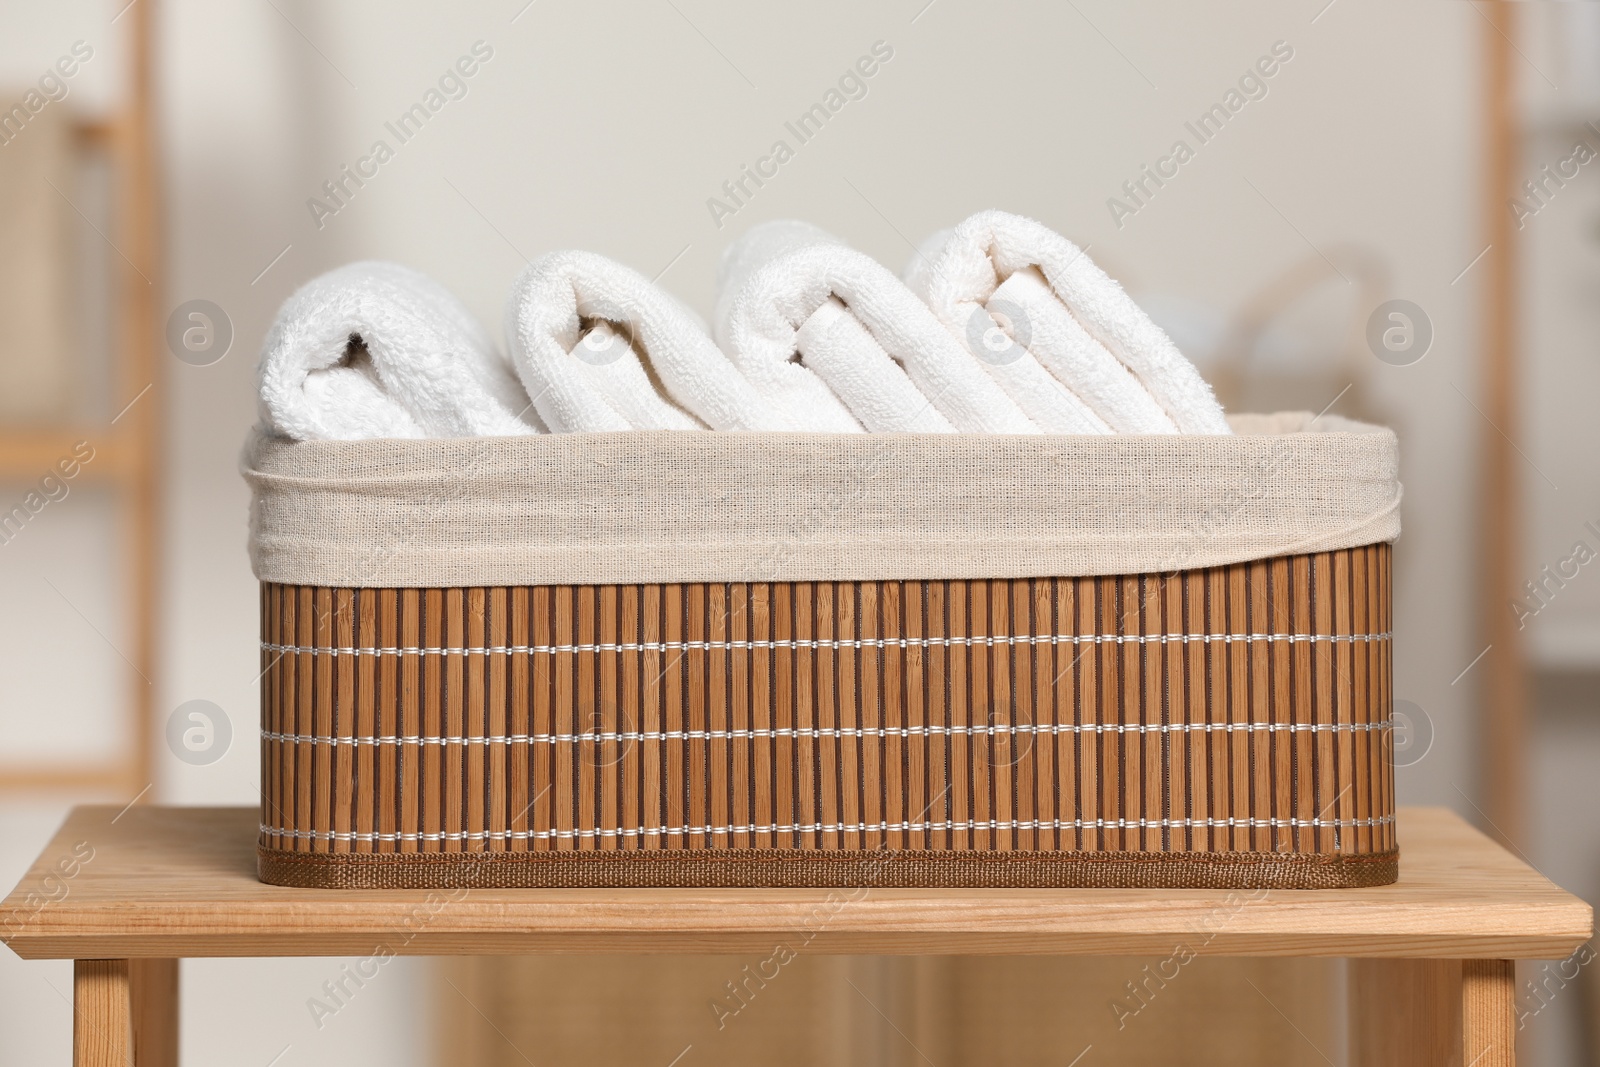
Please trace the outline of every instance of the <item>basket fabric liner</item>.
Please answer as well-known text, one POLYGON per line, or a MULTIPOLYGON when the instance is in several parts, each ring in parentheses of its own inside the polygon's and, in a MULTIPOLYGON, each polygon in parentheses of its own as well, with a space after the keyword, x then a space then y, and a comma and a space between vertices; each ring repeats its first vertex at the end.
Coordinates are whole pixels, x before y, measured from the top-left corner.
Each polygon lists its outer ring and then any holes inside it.
POLYGON ((467 439, 291 442, 254 434, 241 463, 253 493, 250 546, 255 573, 262 581, 337 587, 413 588, 544 584, 1012 578, 1160 573, 1393 541, 1399 534, 1398 447, 1392 431, 1334 416, 1303 413, 1233 416, 1234 436, 1046 436, 763 434, 665 431, 467 439))

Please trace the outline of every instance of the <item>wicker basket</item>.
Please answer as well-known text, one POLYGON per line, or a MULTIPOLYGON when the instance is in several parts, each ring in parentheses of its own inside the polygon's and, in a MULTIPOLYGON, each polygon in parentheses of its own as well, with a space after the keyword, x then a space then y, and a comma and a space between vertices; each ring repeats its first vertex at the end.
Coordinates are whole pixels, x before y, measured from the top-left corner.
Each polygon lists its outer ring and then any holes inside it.
POLYGON ((757 886, 1126 886, 1328 888, 1390 883, 1398 876, 1391 758, 1390 546, 1380 543, 1158 574, 1009 579, 348 587, 263 581, 260 877, 284 885, 352 887, 757 886))
POLYGON ((1396 877, 1390 749, 1389 546, 1385 545, 1154 577, 921 582, 392 590, 265 586, 263 596, 262 875, 270 882, 305 885, 1115 885, 1316 887, 1381 884, 1396 877))

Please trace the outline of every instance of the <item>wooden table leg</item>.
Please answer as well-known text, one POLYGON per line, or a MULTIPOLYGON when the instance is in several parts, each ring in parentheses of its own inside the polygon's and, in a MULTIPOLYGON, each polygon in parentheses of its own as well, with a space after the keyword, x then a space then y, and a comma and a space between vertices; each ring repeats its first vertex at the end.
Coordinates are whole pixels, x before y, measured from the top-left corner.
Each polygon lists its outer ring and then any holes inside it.
POLYGON ((75 960, 74 983, 74 1066, 80 1067, 176 1067, 178 1060, 178 961, 174 959, 75 960))
POLYGON ((1476 1067, 1513 1067, 1515 1060, 1515 1005, 1516 993, 1514 960, 1463 960, 1462 984, 1463 1042, 1464 1064, 1476 1067))
POLYGON ((1351 1067, 1515 1067, 1514 962, 1499 960, 1431 960, 1361 959, 1350 961, 1351 1067))

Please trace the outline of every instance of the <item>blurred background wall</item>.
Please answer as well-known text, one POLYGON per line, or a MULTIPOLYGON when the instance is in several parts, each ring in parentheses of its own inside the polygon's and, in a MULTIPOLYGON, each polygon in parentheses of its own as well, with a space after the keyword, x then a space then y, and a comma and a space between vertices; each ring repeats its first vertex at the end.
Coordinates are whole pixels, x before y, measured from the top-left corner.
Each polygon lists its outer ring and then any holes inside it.
MULTIPOLYGON (((164 0, 153 22, 164 263, 156 279, 161 321, 187 300, 214 302, 233 332, 227 356, 201 367, 162 353, 148 399, 160 413, 159 657, 149 682, 154 773, 131 788, 10 789, 0 794, 0 882, 15 880, 72 801, 141 802, 255 804, 256 590, 244 553, 246 494, 234 464, 253 411, 253 358, 279 302, 308 277, 353 258, 392 258, 433 273, 497 330, 510 281, 528 257, 567 246, 595 250, 639 268, 709 316, 718 252, 753 222, 806 217, 899 270, 923 236, 986 206, 1027 214, 1072 237, 1151 309, 1232 400, 1365 416, 1394 424, 1402 438, 1405 534, 1397 549, 1396 697, 1410 702, 1417 739, 1397 773, 1402 802, 1445 804, 1485 824, 1478 681, 1490 659, 1478 621, 1480 448, 1488 437, 1480 360, 1485 270, 1482 68, 1488 4, 1378 0, 1038 4, 968 0, 739 4, 731 0, 507 1, 449 4, 288 0, 164 0), (717 219, 706 203, 760 155, 878 41, 893 52, 867 86, 731 215, 717 219), (1142 204, 1122 188, 1158 159, 1274 45, 1293 54, 1230 122, 1142 204), (1432 325, 1432 348, 1409 366, 1380 363, 1364 340, 1377 301, 1409 299, 1432 325), (222 758, 200 766, 177 758, 160 739, 172 709, 198 698, 223 710, 234 736, 222 758), (477 47, 480 68, 418 134, 400 145, 386 127, 477 47), (323 188, 384 139, 395 152, 339 204, 323 188)), ((114 757, 131 748, 127 566, 108 493, 85 480, 0 549, 0 765, 114 757)), ((1600 163, 1589 164, 1519 220, 1522 309, 1516 446, 1521 497, 1509 504, 1528 581, 1570 556, 1578 540, 1600 549, 1595 407, 1600 276, 1600 163)), ((427 1063, 433 986, 422 961, 397 961, 347 1010, 318 1028, 304 1005, 338 960, 186 963, 184 1053, 198 1063, 427 1063)), ((1600 568, 1584 568, 1527 621, 1532 707, 1526 817, 1509 837, 1547 876, 1600 900, 1600 725, 1593 682, 1600 667, 1600 568)), ((1514 70, 1523 133, 1515 166, 1528 179, 1599 140, 1600 30, 1595 4, 1521 4, 1514 70)), ((126 0, 0 1, 0 101, 18 99, 80 41, 93 49, 51 110, 89 120, 114 113, 128 72, 126 0)), ((104 427, 132 395, 107 388, 117 350, 104 275, 117 258, 105 179, 86 166, 55 197, 74 272, 62 320, 77 424, 104 427)), ((0 957, 0 1063, 67 1062, 70 966, 0 957)), ((1574 986, 1529 1023, 1531 1063, 1585 1062, 1588 991, 1574 986)), ((21 222, 10 222, 0 253, 32 274, 21 222)), ((36 480, 7 466, 6 504, 36 480)))

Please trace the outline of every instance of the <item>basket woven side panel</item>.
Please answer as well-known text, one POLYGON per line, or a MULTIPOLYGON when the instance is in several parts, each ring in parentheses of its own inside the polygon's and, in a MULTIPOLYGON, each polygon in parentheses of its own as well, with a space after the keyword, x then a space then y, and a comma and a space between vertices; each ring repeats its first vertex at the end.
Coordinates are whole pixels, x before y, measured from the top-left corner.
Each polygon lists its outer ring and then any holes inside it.
MULTIPOLYGON (((408 590, 263 585, 262 847, 274 881, 322 860, 375 870, 403 857, 457 857, 464 866, 524 858, 482 884, 650 884, 662 874, 627 874, 601 856, 535 863, 541 853, 631 853, 626 868, 668 861, 702 879, 774 880, 770 858, 814 854, 810 871, 867 851, 908 858, 872 864, 878 884, 974 884, 989 877, 1043 884, 1093 884, 1077 859, 1249 864, 1263 855, 1285 861, 1272 884, 1350 884, 1393 879, 1394 836, 1390 717, 1390 549, 1380 545, 1158 576, 1017 580, 514 587, 408 590), (989 875, 927 855, 1014 854, 1010 875, 989 875), (746 872, 694 852, 742 853, 746 872), (1290 876, 1320 863, 1359 874, 1290 876)), ((364 884, 423 884, 388 874, 364 884)))

